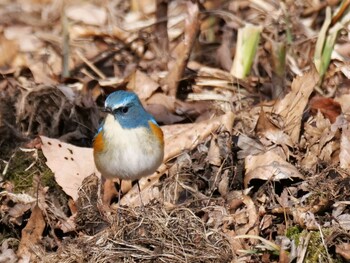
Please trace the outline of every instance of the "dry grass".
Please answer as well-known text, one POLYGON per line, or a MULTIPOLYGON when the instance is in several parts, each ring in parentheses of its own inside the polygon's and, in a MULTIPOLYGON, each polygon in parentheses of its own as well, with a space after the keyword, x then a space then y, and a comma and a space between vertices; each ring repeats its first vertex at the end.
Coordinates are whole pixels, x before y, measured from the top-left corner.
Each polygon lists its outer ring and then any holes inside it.
POLYGON ((116 213, 112 218, 113 221, 110 227, 93 236, 83 235, 73 239, 67 238, 56 253, 42 254, 39 257, 42 262, 56 262, 230 262, 232 259, 232 253, 229 242, 223 233, 218 232, 217 230, 206 227, 201 219, 190 209, 185 207, 177 206, 172 209, 167 209, 161 204, 157 203, 147 206, 143 212, 138 208, 136 209, 124 208, 120 210, 120 221, 116 213))

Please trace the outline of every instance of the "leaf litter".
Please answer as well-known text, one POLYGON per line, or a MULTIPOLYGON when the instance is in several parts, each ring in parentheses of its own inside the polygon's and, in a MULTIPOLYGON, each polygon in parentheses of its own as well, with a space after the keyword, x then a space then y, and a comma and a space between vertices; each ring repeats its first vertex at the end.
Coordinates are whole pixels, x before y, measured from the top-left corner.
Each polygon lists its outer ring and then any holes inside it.
MULTIPOLYGON (((340 262, 350 260, 348 251, 349 233, 349 101, 347 60, 348 56, 348 1, 307 2, 257 1, 132 1, 82 2, 34 1, 6 1, 0 4, 0 162, 1 262, 293 262, 340 262), (119 202, 116 197, 119 181, 106 182, 105 195, 110 207, 103 207, 100 194, 100 176, 94 165, 91 146, 93 136, 104 114, 99 111, 107 94, 118 89, 133 90, 139 95, 145 107, 161 123, 165 138, 165 156, 163 164, 156 173, 140 180, 141 192, 145 210, 141 210, 137 189, 131 181, 122 185, 123 197, 119 202), (240 29, 259 26, 252 43, 243 45, 238 39, 240 29), (241 79, 234 72, 244 69, 246 77, 241 79)), ((245 32, 243 43, 249 41, 249 34, 245 32)))

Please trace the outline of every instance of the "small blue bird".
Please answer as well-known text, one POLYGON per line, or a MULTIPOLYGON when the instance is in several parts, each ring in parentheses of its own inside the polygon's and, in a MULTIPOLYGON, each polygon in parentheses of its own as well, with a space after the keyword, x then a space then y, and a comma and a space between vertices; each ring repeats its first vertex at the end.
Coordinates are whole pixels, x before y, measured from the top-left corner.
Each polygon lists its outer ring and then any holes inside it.
POLYGON ((93 141, 93 150, 95 163, 97 168, 101 173, 103 177, 108 179, 119 178, 121 183, 122 180, 135 180, 150 175, 156 171, 163 161, 164 149, 163 133, 153 116, 146 112, 136 94, 132 92, 123 91, 119 90, 112 93, 108 96, 105 102, 104 110, 107 114, 99 129, 93 141))

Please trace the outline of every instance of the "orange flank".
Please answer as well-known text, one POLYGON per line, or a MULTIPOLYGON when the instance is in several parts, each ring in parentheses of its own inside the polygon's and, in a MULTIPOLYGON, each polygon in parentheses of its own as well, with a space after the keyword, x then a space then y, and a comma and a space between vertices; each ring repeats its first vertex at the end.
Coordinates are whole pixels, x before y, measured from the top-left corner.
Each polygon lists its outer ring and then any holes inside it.
POLYGON ((158 138, 162 145, 163 143, 164 145, 163 134, 163 133, 160 127, 151 121, 149 121, 149 124, 151 128, 153 134, 158 138))
POLYGON ((93 147, 94 151, 98 152, 102 152, 104 149, 104 144, 102 132, 101 130, 96 136, 94 139, 93 143, 93 147))

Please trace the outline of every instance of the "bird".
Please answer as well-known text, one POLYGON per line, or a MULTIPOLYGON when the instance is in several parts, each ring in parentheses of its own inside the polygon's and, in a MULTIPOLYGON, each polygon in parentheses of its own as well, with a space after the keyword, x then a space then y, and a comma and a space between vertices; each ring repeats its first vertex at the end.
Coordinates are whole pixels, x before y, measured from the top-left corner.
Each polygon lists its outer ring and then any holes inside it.
POLYGON ((118 196, 119 203, 121 196, 121 184, 123 180, 137 181, 138 188, 142 209, 144 209, 139 186, 138 179, 148 176, 154 173, 163 162, 164 152, 164 143, 163 132, 153 116, 144 109, 139 98, 135 93, 130 91, 119 90, 112 93, 106 98, 103 111, 107 113, 104 119, 101 123, 93 140, 93 154, 96 167, 101 174, 103 180, 119 178, 120 182, 118 196))

